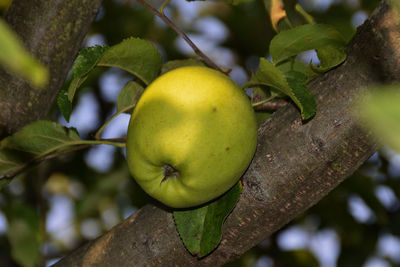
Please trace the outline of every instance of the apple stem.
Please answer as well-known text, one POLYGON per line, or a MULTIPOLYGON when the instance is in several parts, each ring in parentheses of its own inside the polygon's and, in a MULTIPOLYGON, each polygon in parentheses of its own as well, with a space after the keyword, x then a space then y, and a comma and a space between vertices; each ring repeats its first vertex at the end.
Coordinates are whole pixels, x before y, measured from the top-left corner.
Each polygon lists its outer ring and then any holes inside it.
POLYGON ((168 164, 166 164, 163 166, 164 170, 164 177, 161 182, 163 182, 168 179, 171 178, 178 178, 179 176, 179 171, 175 169, 175 168, 168 164))

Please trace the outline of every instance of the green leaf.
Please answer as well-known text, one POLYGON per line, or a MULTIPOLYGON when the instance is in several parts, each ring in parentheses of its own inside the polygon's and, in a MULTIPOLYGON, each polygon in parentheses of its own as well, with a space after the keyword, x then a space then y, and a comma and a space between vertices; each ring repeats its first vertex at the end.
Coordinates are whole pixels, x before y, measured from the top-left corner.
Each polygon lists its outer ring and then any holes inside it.
MULTIPOLYGON (((118 112, 127 107, 136 104, 144 90, 142 86, 137 83, 133 81, 128 81, 125 85, 121 90, 117 98, 117 112, 118 112)), ((129 114, 132 112, 124 112, 129 114)))
POLYGON ((32 154, 36 156, 42 156, 60 148, 65 148, 66 146, 73 145, 80 141, 80 139, 75 129, 64 127, 54 122, 48 121, 36 121, 24 127, 24 128, 13 135, 4 139, 0 144, 0 148, 20 151, 32 154))
MULTIPOLYGON (((75 95, 76 91, 83 83, 87 78, 91 70, 93 70, 96 66, 117 67, 122 69, 138 77, 144 84, 148 85, 152 80, 156 78, 159 73, 161 66, 161 57, 156 48, 146 41, 138 38, 130 38, 112 47, 104 46, 98 46, 82 49, 74 63, 73 69, 72 80, 68 89, 68 99, 71 103, 75 95)), ((61 108, 62 115, 68 114, 68 106, 64 111, 61 108)), ((63 102, 66 107, 67 103, 63 102)))
POLYGON ((0 190, 12 180, 9 178, 13 175, 6 175, 19 170, 24 166, 24 162, 18 154, 14 151, 0 150, 0 190))
POLYGON ((138 38, 129 38, 107 50, 98 62, 98 66, 118 67, 138 77, 143 83, 147 85, 157 77, 160 71, 161 65, 161 56, 153 45, 146 41, 138 38))
POLYGON ((17 36, 1 18, 0 21, 0 64, 4 66, 8 70, 25 79, 35 88, 43 88, 48 84, 49 74, 47 68, 34 58, 24 47, 22 43, 17 36))
POLYGON ((8 221, 8 229, 7 233, 11 246, 12 252, 12 256, 16 262, 25 267, 33 267, 37 265, 40 258, 39 221, 39 217, 33 208, 21 203, 13 202, 12 206, 6 208, 6 214, 8 221))
POLYGON ((344 46, 328 45, 329 46, 322 47, 316 50, 318 57, 320 60, 320 65, 321 66, 316 69, 320 72, 325 72, 335 67, 344 62, 347 57, 344 46))
POLYGON ((252 77, 250 81, 246 83, 243 87, 251 87, 257 85, 263 85, 272 87, 277 89, 283 92, 287 95, 291 92, 288 84, 284 75, 276 66, 266 59, 260 57, 260 65, 259 69, 252 77))
POLYGON ((167 72, 180 67, 189 66, 205 66, 205 64, 201 61, 197 59, 191 58, 187 59, 179 60, 174 60, 166 62, 162 67, 161 72, 163 74, 167 72))
MULTIPOLYGON (((5 149, 1 148, 0 151, 0 189, 1 191, 2 187, 10 182, 12 177, 19 171, 25 167, 26 167, 27 161, 29 161, 29 157, 23 153, 22 152, 8 149, 5 149)), ((2 143, 0 143, 0 148, 2 145, 2 143)))
POLYGON ((311 91, 307 87, 306 82, 307 84, 307 77, 304 73, 293 71, 285 73, 286 78, 291 89, 293 95, 292 99, 299 107, 301 111, 302 119, 306 120, 314 116, 316 112, 316 105, 315 98, 311 91))
POLYGON ((75 94, 77 90, 83 83, 86 79, 87 79, 88 75, 83 75, 85 76, 82 76, 72 80, 70 84, 67 92, 68 100, 72 103, 73 100, 75 96, 75 94))
POLYGON ((226 218, 231 212, 235 206, 239 198, 242 191, 242 186, 239 181, 234 187, 221 197, 215 201, 205 206, 195 209, 179 211, 175 211, 173 213, 176 225, 181 238, 190 253, 199 257, 204 257, 216 248, 221 241, 222 233, 222 225, 226 218))
POLYGON ((307 82, 308 82, 317 77, 321 74, 339 65, 344 62, 347 57, 344 46, 329 45, 320 48, 316 50, 318 57, 320 61, 320 66, 316 66, 310 63, 308 66, 302 62, 294 59, 285 61, 280 63, 275 66, 284 73, 291 71, 295 71, 304 73, 308 77, 307 82))
POLYGON ((106 50, 107 51, 110 47, 108 46, 100 46, 96 45, 96 46, 83 49, 80 51, 74 63, 73 70, 73 78, 76 78, 87 75, 96 65, 106 50))
POLYGON ((250 87, 256 85, 263 85, 273 87, 291 98, 300 109, 302 118, 304 120, 311 118, 316 112, 316 106, 315 99, 313 95, 306 86, 307 76, 303 73, 296 71, 290 71, 284 74, 268 60, 261 58, 260 61, 260 67, 259 69, 252 78, 245 86, 250 87))
POLYGON ((308 66, 301 61, 297 60, 292 60, 294 61, 286 61, 279 64, 275 66, 282 72, 285 73, 285 72, 294 71, 305 73, 307 72, 307 70, 308 66))
POLYGON ((72 112, 72 103, 68 98, 68 94, 66 90, 64 89, 62 89, 58 95, 57 98, 57 104, 62 114, 67 122, 69 122, 70 116, 72 112))
POLYGON ((13 151, 4 150, 0 150, 0 176, 6 173, 20 168, 23 164, 23 162, 19 156, 13 151))
POLYGON ((90 47, 84 49, 80 51, 74 63, 72 71, 72 80, 68 89, 68 99, 71 103, 75 95, 76 91, 82 84, 86 80, 89 73, 96 65, 99 60, 103 54, 110 47, 106 46, 96 46, 90 47))
POLYGON ((319 74, 323 72, 324 71, 317 70, 313 68, 318 68, 311 64, 308 66, 302 62, 294 59, 293 61, 291 60, 285 61, 275 66, 284 73, 291 71, 294 71, 304 73, 307 77, 307 82, 308 82, 319 76, 319 74))
POLYGON ((400 152, 400 85, 393 86, 385 86, 372 89, 371 93, 362 98, 357 107, 357 114, 364 126, 371 130, 382 143, 388 145, 399 152, 400 152))
POLYGON ((345 42, 341 34, 331 26, 322 24, 306 24, 280 33, 273 38, 270 44, 270 53, 275 64, 277 64, 290 58, 297 55, 302 52, 314 49, 318 49, 327 46, 332 46, 344 47, 345 42))

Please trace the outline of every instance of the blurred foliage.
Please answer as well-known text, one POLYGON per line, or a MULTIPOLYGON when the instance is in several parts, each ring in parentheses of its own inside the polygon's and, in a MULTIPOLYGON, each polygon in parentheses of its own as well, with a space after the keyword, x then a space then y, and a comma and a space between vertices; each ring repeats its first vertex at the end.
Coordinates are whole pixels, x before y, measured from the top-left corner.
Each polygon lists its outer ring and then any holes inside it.
POLYGON ((363 126, 364 126, 371 130, 379 140, 390 146, 398 152, 400 152, 400 141, 398 133, 400 132, 400 107, 398 104, 400 101, 400 85, 391 85, 389 86, 381 86, 377 88, 370 88, 371 92, 360 100, 358 114, 363 126))
POLYGON ((0 14, 3 15, 5 13, 9 6, 12 2, 12 0, 0 0, 0 14))
POLYGON ((2 19, 0 19, 0 65, 19 77, 23 78, 30 83, 30 85, 36 89, 43 89, 47 85, 49 77, 49 73, 46 67, 31 55, 26 49, 17 35, 7 23, 2 19))
MULTIPOLYGON (((125 161, 123 150, 114 149, 104 156, 112 159, 113 164, 105 170, 97 169, 90 164, 87 158, 98 152, 92 148, 86 151, 70 154, 45 162, 16 178, 0 192, 0 266, 31 266, 33 260, 40 266, 53 262, 87 241, 103 233, 144 205, 152 200, 138 187, 130 176, 125 161), (23 245, 19 245, 21 240, 27 240, 23 245)), ((400 241, 400 157, 387 148, 373 157, 358 171, 307 212, 227 266, 321 266, 321 252, 330 253, 338 266, 362 266, 372 258, 378 258, 393 266, 400 264, 399 257, 382 252, 379 245, 383 236, 390 236, 400 241), (332 231, 337 240, 339 249, 337 256, 331 247, 313 245, 312 240, 325 231, 332 231), (301 244, 293 247, 283 244, 282 237, 293 228, 299 229, 308 236, 301 244), (358 216, 352 204, 361 202, 370 210, 366 218, 358 216)), ((191 36, 199 36, 212 30, 204 28, 200 22, 208 18, 217 19, 227 31, 227 35, 219 40, 205 38, 206 47, 205 52, 211 54, 213 49, 219 49, 217 61, 225 63, 224 67, 233 68, 233 77, 243 82, 249 79, 250 73, 257 68, 259 57, 268 56, 269 43, 274 34, 262 0, 258 0, 233 6, 220 2, 187 2, 183 1, 174 1, 168 5, 166 12, 176 24, 191 36), (196 6, 200 9, 195 12, 192 6, 196 6)), ((87 37, 86 44, 114 45, 131 36, 143 38, 153 42, 163 57, 163 61, 182 59, 192 56, 177 46, 178 35, 135 2, 127 0, 106 0, 87 37)), ((299 1, 304 5, 304 9, 312 15, 317 23, 331 24, 349 40, 357 30, 351 24, 355 14, 370 14, 378 4, 379 0, 337 1, 326 9, 311 4, 324 1, 299 1)), ((79 99, 91 92, 98 104, 98 121, 93 124, 100 125, 116 110, 116 99, 105 98, 104 76, 113 74, 117 80, 123 80, 121 87, 132 77, 125 72, 109 71, 99 68, 89 75, 77 94, 73 105, 77 105, 79 99)), ((50 116, 55 120, 61 120, 61 115, 56 106, 50 116)), ((161 1, 149 1, 155 7, 161 6, 161 1)), ((4 12, 3 3, 11 1, 1 1, 0 9, 4 12)), ((260 121, 269 114, 259 114, 260 121)), ((94 135, 95 128, 86 135, 94 135)))

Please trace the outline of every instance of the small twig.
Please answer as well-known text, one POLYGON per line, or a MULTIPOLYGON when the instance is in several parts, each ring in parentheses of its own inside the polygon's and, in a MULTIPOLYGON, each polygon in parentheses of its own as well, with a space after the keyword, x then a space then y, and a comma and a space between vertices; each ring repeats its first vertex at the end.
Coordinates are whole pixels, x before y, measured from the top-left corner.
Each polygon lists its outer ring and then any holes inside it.
POLYGON ((262 101, 253 104, 253 106, 254 110, 261 111, 274 111, 288 104, 288 101, 287 101, 283 99, 274 99, 266 102, 262 101))
POLYGON ((136 103, 130 105, 125 107, 116 113, 107 121, 102 125, 96 133, 94 138, 97 140, 100 140, 101 134, 103 131, 111 121, 121 114, 132 109, 136 106, 136 103))
POLYGON ((103 139, 99 139, 99 141, 105 141, 114 142, 125 143, 126 141, 126 137, 122 137, 118 138, 111 138, 103 139))
POLYGON ((274 97, 270 97, 262 100, 259 100, 259 97, 254 97, 253 93, 255 92, 253 91, 251 99, 252 106, 255 107, 270 101, 274 99, 274 97), (258 102, 253 102, 256 101, 258 102))
MULTIPOLYGON (((46 160, 48 160, 62 155, 80 150, 82 150, 92 146, 95 145, 99 144, 100 141, 110 144, 113 142, 125 142, 127 137, 123 137, 121 138, 104 139, 96 140, 97 143, 88 143, 75 146, 65 150, 52 152, 46 155, 40 156, 32 159, 22 165, 18 168, 2 174, 0 174, 0 180, 6 179, 10 179, 32 166, 40 163, 46 160)), ((89 142, 91 141, 86 141, 89 142)))
POLYGON ((160 9, 160 13, 164 16, 165 16, 164 9, 169 3, 171 0, 165 0, 161 6, 160 9))
MULTIPOLYGON (((144 0, 137 0, 139 3, 159 17, 168 25, 180 36, 184 39, 199 57, 209 66, 221 72, 222 73, 227 75, 228 73, 224 71, 216 64, 206 55, 191 41, 189 37, 174 24, 163 12, 165 5, 161 6, 162 13, 157 10, 150 5, 144 0)), ((167 1, 163 3, 167 3, 170 1, 167 1)))
POLYGON ((6 179, 10 179, 15 176, 32 166, 40 163, 43 161, 57 157, 61 155, 69 153, 75 151, 84 149, 88 147, 90 147, 90 145, 86 144, 87 145, 82 145, 74 147, 70 149, 65 150, 42 157, 35 158, 29 161, 22 165, 18 168, 8 172, 1 174, 0 173, 0 178, 1 180, 6 179))

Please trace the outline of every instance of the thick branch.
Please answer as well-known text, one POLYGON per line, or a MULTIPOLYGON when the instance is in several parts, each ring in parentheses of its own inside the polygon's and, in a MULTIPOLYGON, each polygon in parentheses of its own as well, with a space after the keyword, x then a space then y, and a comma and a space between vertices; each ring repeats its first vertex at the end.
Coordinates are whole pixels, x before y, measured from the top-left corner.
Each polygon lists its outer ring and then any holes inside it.
POLYGON ((51 77, 48 87, 40 92, 30 88, 27 83, 3 71, 0 74, 0 136, 11 134, 30 122, 44 118, 47 114, 69 70, 93 19, 97 13, 102 0, 93 0, 89 1, 81 0, 14 0, 6 15, 6 20, 20 36, 29 51, 49 68, 51 77))
POLYGON ((244 177, 244 191, 236 208, 226 221, 223 239, 216 251, 201 260, 192 257, 185 249, 176 231, 171 213, 152 205, 146 206, 101 237, 85 245, 59 262, 57 266, 216 266, 235 259, 316 203, 356 170, 376 149, 375 142, 371 140, 369 134, 360 130, 352 116, 353 103, 368 85, 400 81, 400 34, 398 17, 393 14, 385 1, 380 6, 373 15, 359 30, 348 49, 348 59, 343 65, 315 80, 310 86, 316 97, 318 104, 317 116, 307 123, 301 123, 299 112, 293 105, 288 105, 278 111, 259 128, 259 143, 255 157, 244 177))

